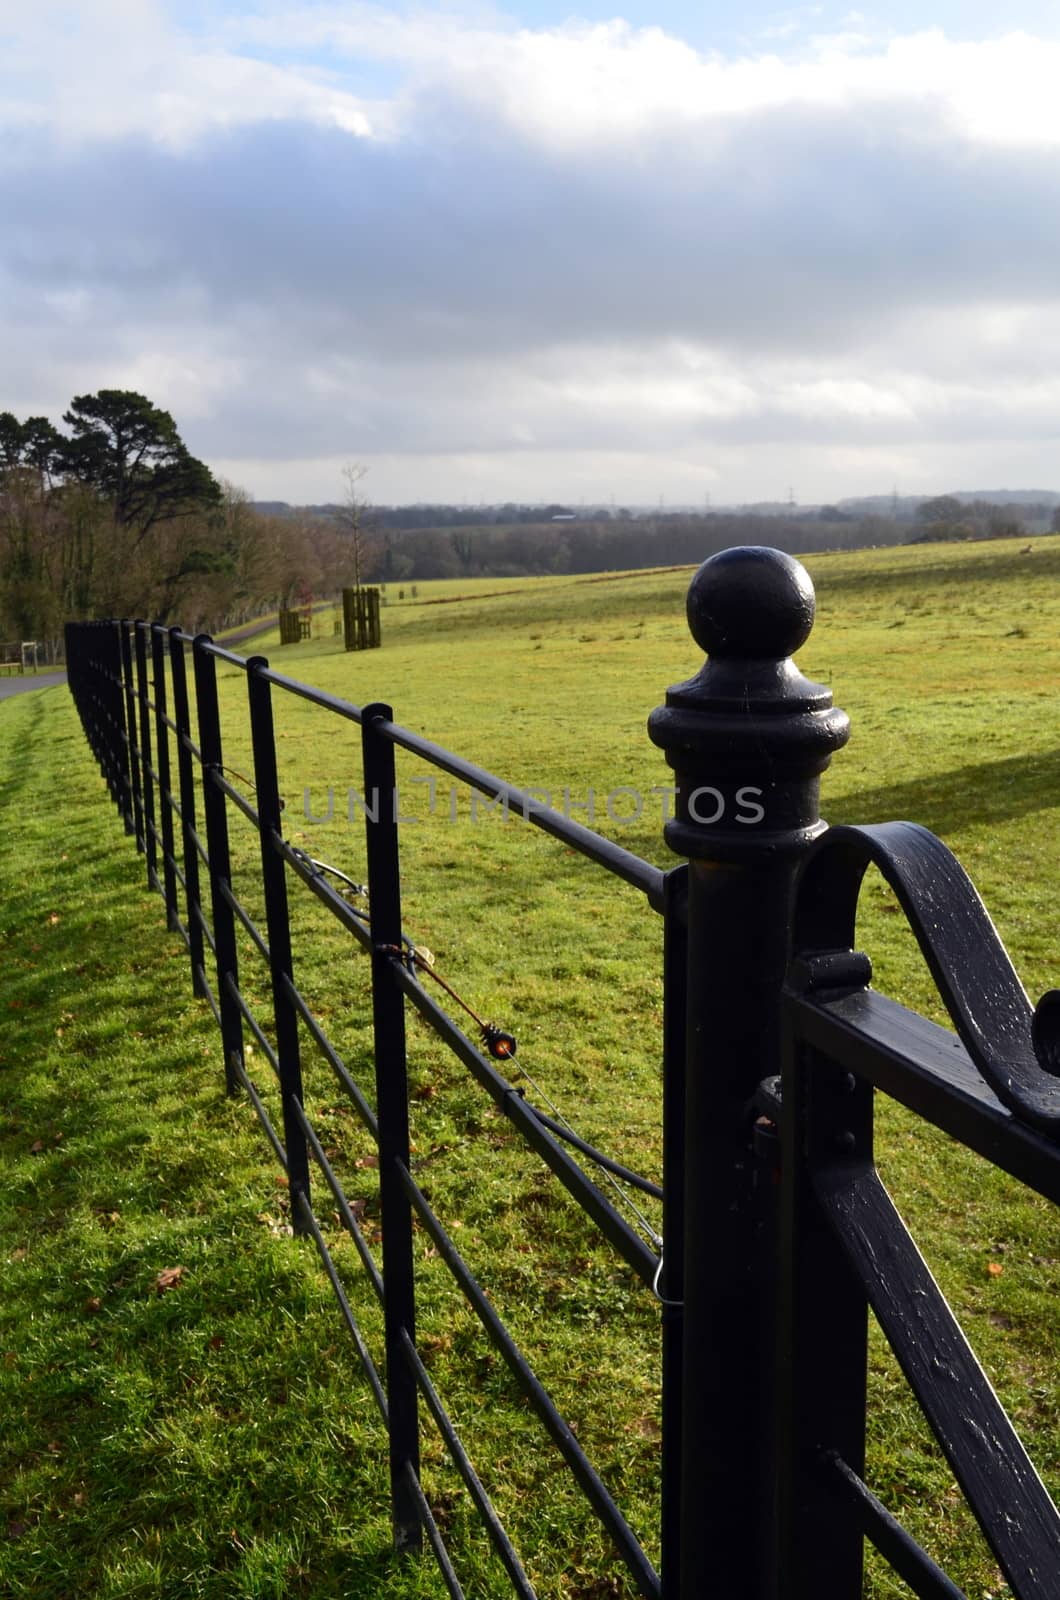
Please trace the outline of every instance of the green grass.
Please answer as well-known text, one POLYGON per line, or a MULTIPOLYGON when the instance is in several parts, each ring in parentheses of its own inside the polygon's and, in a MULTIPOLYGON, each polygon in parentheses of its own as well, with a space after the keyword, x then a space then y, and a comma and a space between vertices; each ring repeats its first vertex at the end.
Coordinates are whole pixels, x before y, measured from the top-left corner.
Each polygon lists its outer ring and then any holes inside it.
MULTIPOLYGON (((7 1543, 0 1542, 0 1587, 21 1595, 408 1595, 439 1592, 430 1568, 388 1561, 383 1441, 310 1248, 283 1236, 283 1194, 248 1107, 224 1100, 213 1024, 189 995, 185 958, 108 806, 62 691, 18 700, 0 710, 6 944, 7 1065, 2 1070, 3 1398, 7 1543), (151 1285, 172 1264, 188 1268, 180 1287, 160 1296, 151 1285), (301 1506, 285 1494, 292 1477, 308 1487, 301 1506)), ((820 617, 799 665, 831 685, 855 732, 823 782, 823 810, 832 822, 911 817, 940 832, 970 870, 1032 995, 1058 982, 1060 539, 1039 539, 1028 558, 1014 541, 810 557, 820 617)), ((670 777, 643 724, 666 687, 699 665, 682 616, 688 573, 427 585, 384 610, 382 650, 347 656, 322 617, 317 638, 291 647, 255 640, 279 669, 360 702, 389 700, 398 720, 508 778, 580 800, 623 786, 647 792, 670 777)), ((442 790, 430 816, 422 763, 402 759, 405 926, 478 1010, 517 1033, 521 1060, 582 1132, 643 1171, 659 1172, 660 927, 636 895, 520 822, 472 818, 467 792, 442 790)), ((415 1156, 421 1181, 651 1551, 655 1549, 658 1420, 657 1313, 434 1038, 410 1020, 415 1156)), ((1060 1488, 1056 1308, 1060 1265, 1055 1212, 932 1130, 881 1104, 880 1167, 1054 1493, 1060 1488)), ((630 1589, 423 1238, 419 1238, 422 1347, 543 1595, 596 1598, 630 1589)), ((871 1482, 976 1600, 1007 1594, 884 1348, 874 1343, 871 1482)), ((289 696, 275 696, 282 784, 293 841, 363 878, 363 824, 346 816, 347 790, 361 791, 358 729, 289 696)), ((363 1085, 372 1084, 364 963, 315 902, 294 894, 296 976, 363 1085)), ((931 982, 889 890, 869 879, 860 933, 883 990, 943 1021, 931 982)), ((375 1182, 366 1141, 307 1049, 307 1103, 372 1230, 375 1182)), ((425 1473, 474 1593, 506 1592, 450 1474, 431 1445, 425 1473)), ((222 668, 227 765, 250 772, 243 674, 222 668)), ((598 808, 595 825, 660 864, 668 864, 657 796, 638 822, 620 827, 598 808)), ((254 835, 232 818, 237 890, 259 919, 254 835)), ((377 1349, 378 1329, 349 1248, 337 1242, 358 1313, 377 1349)), ((242 983, 269 1021, 267 975, 246 950, 242 983)), ((882 1600, 908 1592, 875 1565, 865 1593, 882 1600)))
POLYGON ((280 1596, 379 1592, 389 1571, 384 1442, 370 1418, 367 1392, 342 1351, 332 1304, 307 1254, 285 1237, 284 1197, 243 1107, 224 1098, 213 1023, 190 997, 182 952, 160 929, 158 897, 142 888, 139 862, 116 827, 62 690, 24 697, 4 707, 0 743, 5 1027, 0 1055, 0 1278, 0 1592, 14 1597, 191 1595, 280 1596), (178 1286, 159 1294, 158 1275, 173 1266, 185 1269, 178 1286))

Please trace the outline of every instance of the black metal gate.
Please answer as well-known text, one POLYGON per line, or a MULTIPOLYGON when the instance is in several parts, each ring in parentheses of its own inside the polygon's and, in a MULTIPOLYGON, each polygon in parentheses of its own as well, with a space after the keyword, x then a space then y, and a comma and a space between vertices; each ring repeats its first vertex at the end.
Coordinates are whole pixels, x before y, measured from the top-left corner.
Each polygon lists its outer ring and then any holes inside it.
POLYGON ((179 630, 138 621, 67 626, 70 689, 113 799, 188 950, 194 989, 210 1003, 222 1034, 227 1088, 248 1094, 289 1181, 295 1230, 314 1238, 388 1432, 395 1544, 408 1550, 428 1539, 451 1595, 463 1590, 419 1480, 420 1400, 439 1431, 519 1596, 534 1591, 417 1349, 413 1219, 424 1229, 533 1407, 643 1596, 701 1600, 858 1600, 867 1536, 918 1596, 955 1598, 960 1592, 864 1482, 867 1309, 871 1306, 1018 1600, 1060 1597, 1060 1518, 875 1171, 872 1148, 874 1091, 888 1094, 1051 1200, 1060 1200, 1060 991, 1031 1007, 971 883, 941 841, 912 823, 827 830, 818 815, 818 778, 848 734, 847 718, 790 660, 813 627, 814 592, 801 566, 775 550, 723 551, 702 566, 689 589, 689 625, 708 658, 697 676, 672 688, 648 726, 675 771, 676 807, 666 840, 685 863, 666 873, 507 783, 395 723, 389 705, 358 707, 179 630), (403 924, 394 751, 400 748, 498 801, 638 890, 663 921, 663 1236, 646 1244, 592 1177, 603 1169, 655 1189, 531 1106, 503 1073, 505 1035, 469 1036, 434 998, 403 924), (660 1303, 663 1387, 662 1570, 656 1573, 618 1505, 497 1314, 410 1169, 405 1037, 407 1003, 434 1029, 660 1303), (273 692, 295 695, 361 726, 370 912, 352 905, 321 866, 284 836, 273 721, 273 692), (294 982, 288 889, 311 891, 371 957, 376 1079, 372 1105, 294 982), (869 958, 852 948, 861 877, 873 862, 898 893, 954 1025, 957 1036, 873 992, 869 958), (378 1147, 384 1271, 380 1271, 303 1104, 301 1048, 306 1037, 328 1064, 378 1147), (315 1166, 352 1239, 385 1315, 385 1380, 369 1353, 312 1207, 310 1173, 315 1166), (254 754, 253 803, 225 769, 216 676, 219 661, 245 674, 254 754), (234 806, 259 832, 266 927, 259 929, 232 889, 227 807, 234 806), (270 969, 275 1020, 270 1040, 240 987, 237 924, 270 969), (275 1126, 247 1069, 246 1032, 279 1078, 283 1126, 275 1126), (193 668, 198 730, 191 723, 187 660, 193 668))

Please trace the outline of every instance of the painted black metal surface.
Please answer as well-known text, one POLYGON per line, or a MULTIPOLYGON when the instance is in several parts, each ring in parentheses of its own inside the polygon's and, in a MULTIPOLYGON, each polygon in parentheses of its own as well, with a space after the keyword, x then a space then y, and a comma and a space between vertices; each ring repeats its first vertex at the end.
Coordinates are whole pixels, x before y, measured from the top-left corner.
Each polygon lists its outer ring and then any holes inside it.
POLYGON ((213 934, 212 948, 217 962, 217 1003, 220 1012, 228 1092, 235 1092, 243 1059, 243 1030, 240 1009, 232 990, 238 993, 238 961, 234 914, 221 886, 232 884, 227 813, 224 795, 215 780, 223 771, 223 748, 215 663, 212 653, 200 647, 193 655, 202 778, 202 798, 207 840, 213 934))
POLYGON ((972 1062, 958 1036, 871 989, 831 995, 792 994, 787 1001, 793 1028, 827 1056, 845 1061, 852 1071, 1056 1204, 1060 1204, 1060 1161, 1055 1141, 1017 1119, 1000 1101, 972 1062))
MULTIPOLYGON (((259 657, 247 662, 247 689, 253 746, 259 841, 267 926, 267 947, 256 929, 251 936, 269 965, 276 1043, 275 1057, 281 1090, 288 1178, 295 1232, 303 1230, 299 1194, 309 1195, 309 1168, 307 1148, 297 1112, 303 1096, 298 1017, 289 992, 293 984, 293 958, 286 876, 283 861, 276 847, 282 825, 271 687, 259 671, 267 664, 259 657)), ((215 786, 228 791, 220 773, 214 773, 215 786)), ((240 909, 240 920, 254 928, 250 918, 240 909)))
MULTIPOLYGON (((1033 1009, 981 901, 951 852, 933 834, 910 823, 829 830, 809 857, 798 886, 786 1008, 787 1046, 783 1085, 785 1236, 783 1279, 789 1312, 780 1346, 790 1376, 780 1414, 788 1512, 780 1547, 790 1559, 777 1592, 794 1600, 812 1600, 822 1582, 803 1530, 827 1527, 838 1497, 854 1514, 844 1526, 868 1534, 917 1593, 934 1597, 958 1592, 865 1484, 863 1460, 844 1438, 852 1407, 834 1411, 835 1363, 846 1359, 835 1325, 836 1302, 871 1306, 1017 1600, 1053 1600, 1060 1591, 1060 1515, 875 1171, 865 1129, 842 1115, 844 1093, 853 1104, 880 1088, 1042 1194, 1060 1201, 1060 1085, 1050 1069, 1056 1021, 1052 998, 1033 1009), (868 865, 875 864, 896 892, 957 1032, 951 1033, 870 990, 869 959, 853 949, 858 893, 868 865), (799 1305, 810 1319, 814 1290, 806 1285, 806 1251, 831 1258, 826 1354, 815 1355, 809 1330, 799 1340, 799 1305), (832 1461, 831 1494, 813 1463, 832 1461)), ((837 1594, 856 1600, 861 1588, 853 1573, 837 1594)))
POLYGON ((880 825, 831 829, 807 868, 800 890, 795 938, 799 952, 827 952, 852 948, 858 895, 863 874, 874 863, 896 893, 968 1055, 997 1096, 1021 1121, 1060 1137, 1060 1083, 1054 1066, 1060 1048, 1060 1009, 1052 991, 1038 1013, 1038 1027, 1033 1027, 1035 1012, 974 886, 950 850, 929 830, 907 821, 880 825))
POLYGON ((177 628, 124 622, 69 625, 69 688, 114 803, 189 950, 193 981, 220 1022, 228 1087, 245 1091, 291 1184, 292 1221, 314 1240, 389 1437, 395 1542, 406 1550, 425 1540, 451 1596, 463 1590, 419 1479, 420 1403, 438 1428, 517 1594, 530 1600, 531 1584, 417 1350, 413 1212, 564 1458, 643 1596, 681 1600, 860 1600, 866 1537, 924 1600, 960 1600, 959 1589, 873 1492, 865 1460, 867 1315, 872 1306, 1019 1600, 1060 1598, 1060 1518, 873 1169, 873 1092, 885 1092, 1050 1200, 1060 1201, 1060 989, 1031 1005, 971 884, 942 842, 910 823, 826 830, 818 815, 819 777, 848 735, 846 716, 790 660, 813 626, 813 589, 802 567, 779 551, 725 551, 698 570, 688 594, 689 625, 708 658, 698 674, 672 688, 648 727, 675 772, 677 804, 665 838, 686 863, 667 873, 394 721, 389 706, 358 707, 177 628), (641 893, 663 917, 663 1251, 644 1242, 591 1176, 602 1169, 659 1199, 652 1185, 532 1107, 498 1069, 514 1048, 500 1031, 473 1042, 421 982, 402 923, 400 829, 388 807, 398 747, 491 796, 641 893), (662 1418, 661 1576, 420 1189, 410 1157, 405 1003, 435 1031, 661 1304, 662 1418), (272 715, 272 695, 292 695, 362 728, 365 792, 385 799, 365 823, 370 902, 352 905, 320 865, 284 837, 272 715), (288 891, 310 892, 370 959, 377 1077, 364 1090, 295 984, 288 891), (870 861, 894 887, 957 1030, 950 1033, 872 990, 870 958, 852 948, 858 892, 870 861), (300 1023, 378 1151, 383 1223, 383 1273, 302 1099, 300 1023), (385 1378, 377 1368, 310 1200, 307 1157, 313 1161, 385 1315, 385 1378), (224 767, 216 663, 247 673, 256 783, 253 799, 224 767), (268 928, 256 927, 231 884, 228 807, 259 832, 268 928), (273 976, 274 1039, 240 988, 237 930, 273 976), (283 1117, 278 1127, 242 1056, 245 1027, 280 1080, 283 1117), (196 683, 196 731, 186 677, 190 654, 196 683))
POLYGON ((684 1144, 680 1510, 679 1552, 669 1578, 683 1597, 725 1593, 729 1600, 752 1600, 767 1584, 774 1538, 774 1461, 764 1442, 772 1438, 772 1351, 763 1345, 774 1272, 770 1235, 762 1225, 753 1148, 753 1101, 758 1081, 781 1068, 781 987, 789 959, 792 886, 800 859, 824 827, 818 815, 819 776, 849 735, 846 715, 832 707, 830 691, 805 679, 788 656, 810 634, 814 593, 804 569, 782 553, 753 547, 712 556, 694 577, 688 598, 689 627, 708 659, 696 676, 671 688, 647 726, 676 774, 676 815, 664 828, 668 844, 690 860, 687 882, 686 1010, 683 1106, 670 1108, 684 1144))
MULTIPOLYGON (((383 803, 375 817, 365 811, 367 866, 372 909, 372 1002, 385 1293, 384 1310, 389 1409, 389 1438, 394 1538, 398 1550, 418 1548, 422 1537, 421 1521, 409 1490, 406 1469, 418 1480, 420 1461, 416 1379, 403 1358, 404 1333, 415 1339, 416 1305, 411 1207, 401 1179, 410 1162, 410 1143, 405 1018, 401 994, 390 981, 390 953, 402 940, 400 864, 396 805, 383 803)), ((374 723, 391 719, 391 707, 380 704, 366 707, 361 726, 365 789, 388 798, 397 793, 393 746, 378 736, 374 723)))
POLYGON ((852 1160, 828 1164, 813 1180, 817 1198, 889 1342, 1012 1589, 1023 1600, 1055 1600, 1060 1579, 1060 1516, 938 1287, 871 1164, 852 1160))
POLYGON ((966 1600, 965 1595, 890 1513, 855 1472, 833 1450, 820 1457, 820 1470, 832 1494, 843 1503, 855 1523, 887 1559, 893 1568, 921 1600, 966 1600))

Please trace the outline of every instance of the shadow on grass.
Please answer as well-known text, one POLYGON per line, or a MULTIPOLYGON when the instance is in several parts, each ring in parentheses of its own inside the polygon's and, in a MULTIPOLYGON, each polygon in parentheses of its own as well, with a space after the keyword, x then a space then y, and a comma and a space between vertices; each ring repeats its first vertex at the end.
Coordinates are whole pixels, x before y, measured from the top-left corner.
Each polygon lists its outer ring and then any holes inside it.
POLYGON ((955 592, 989 583, 993 599, 1011 587, 1022 597, 1030 577, 1053 581, 1060 577, 1060 546, 1033 541, 1033 565, 1020 555, 1025 538, 1021 535, 1017 538, 985 541, 972 546, 962 545, 951 555, 945 545, 933 546, 933 557, 918 560, 912 572, 907 562, 899 562, 890 570, 868 563, 853 564, 845 571, 836 571, 822 565, 816 573, 819 594, 827 600, 840 593, 866 593, 877 599, 893 591, 907 598, 914 582, 917 591, 935 590, 933 597, 952 601, 955 592))
POLYGON ((877 823, 900 819, 918 822, 937 834, 953 833, 966 826, 999 824, 1060 805, 1060 750, 965 766, 945 773, 830 798, 824 807, 831 823, 877 823))

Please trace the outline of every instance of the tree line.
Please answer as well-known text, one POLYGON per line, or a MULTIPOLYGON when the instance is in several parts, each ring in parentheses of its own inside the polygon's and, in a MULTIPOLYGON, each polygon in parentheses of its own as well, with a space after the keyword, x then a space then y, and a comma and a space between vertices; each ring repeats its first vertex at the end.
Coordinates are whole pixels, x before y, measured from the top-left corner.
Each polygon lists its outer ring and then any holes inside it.
POLYGON ((63 416, 64 432, 43 416, 20 421, 12 412, 0 412, 0 641, 45 640, 54 656, 65 621, 125 615, 178 621, 190 629, 214 629, 299 600, 308 591, 332 591, 361 573, 361 504, 353 490, 361 469, 350 468, 348 502, 333 516, 266 516, 255 510, 246 492, 220 480, 187 450, 171 415, 137 392, 107 389, 75 397, 63 416))
POLYGON ((732 544, 767 544, 794 553, 823 549, 852 549, 867 545, 902 542, 909 529, 883 517, 827 516, 824 511, 768 515, 720 510, 712 513, 654 513, 643 516, 599 515, 558 522, 522 521, 510 525, 486 526, 479 523, 423 529, 397 529, 385 524, 372 529, 378 548, 371 575, 395 581, 485 576, 496 577, 595 572, 693 564, 732 544))
POLYGON ((345 495, 339 503, 317 508, 261 510, 240 489, 219 479, 186 448, 172 416, 135 391, 107 389, 74 398, 57 428, 47 417, 0 413, 0 643, 36 639, 57 650, 65 620, 140 615, 209 631, 358 582, 598 571, 693 563, 730 543, 762 542, 797 551, 821 546, 881 542, 895 532, 882 518, 849 519, 839 512, 825 527, 816 515, 651 514, 599 511, 575 518, 561 503, 540 508, 511 504, 478 511, 439 506, 370 508, 361 495, 362 465, 344 468, 345 495))
POLYGON ((911 543, 1025 536, 1046 531, 1060 532, 1060 508, 1041 502, 999 504, 983 499, 963 500, 950 494, 927 499, 919 504, 914 515, 914 527, 909 537, 911 543))
POLYGON ((570 520, 570 514, 554 509, 500 507, 480 510, 472 522, 461 508, 448 508, 465 521, 421 527, 407 516, 437 512, 438 507, 384 508, 385 516, 373 509, 372 536, 378 545, 371 576, 397 580, 562 573, 589 574, 600 571, 691 564, 733 544, 767 544, 795 554, 821 550, 844 550, 909 542, 1033 536, 1060 529, 1060 508, 1049 502, 996 503, 985 499, 946 495, 904 505, 898 515, 826 505, 812 510, 786 507, 693 513, 660 511, 638 516, 626 510, 596 512, 570 520))
POLYGON ((436 505, 370 507, 361 494, 364 466, 344 468, 345 495, 339 503, 314 508, 256 507, 242 490, 220 480, 187 450, 171 415, 134 391, 106 389, 73 398, 60 430, 46 418, 0 413, 0 642, 36 639, 57 648, 65 620, 141 615, 210 631, 353 584, 486 576, 495 578, 690 565, 731 544, 769 544, 794 553, 921 540, 990 537, 1060 530, 1060 512, 1047 505, 999 505, 944 496, 922 502, 912 515, 859 514, 841 508, 632 513, 626 509, 575 515, 562 505, 467 508, 436 505))

